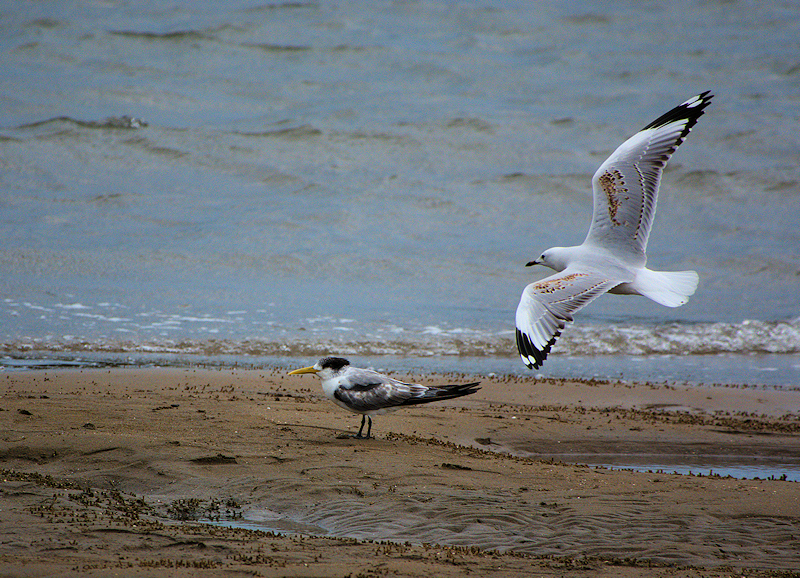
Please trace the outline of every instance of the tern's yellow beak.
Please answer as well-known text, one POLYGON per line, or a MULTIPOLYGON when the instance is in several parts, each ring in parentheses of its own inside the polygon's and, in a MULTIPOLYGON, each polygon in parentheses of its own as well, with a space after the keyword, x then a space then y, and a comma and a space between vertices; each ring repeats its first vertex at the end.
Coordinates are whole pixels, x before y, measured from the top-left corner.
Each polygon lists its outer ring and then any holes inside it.
POLYGON ((311 373, 316 373, 319 371, 313 366, 309 366, 311 367, 307 367, 298 369, 291 371, 288 375, 304 374, 311 373))

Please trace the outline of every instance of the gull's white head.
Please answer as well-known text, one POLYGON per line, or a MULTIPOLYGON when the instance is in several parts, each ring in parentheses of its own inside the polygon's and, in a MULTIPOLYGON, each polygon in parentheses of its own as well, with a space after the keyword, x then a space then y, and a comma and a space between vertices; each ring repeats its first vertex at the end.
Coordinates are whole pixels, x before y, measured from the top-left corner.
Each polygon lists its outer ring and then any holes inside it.
POLYGON ((559 272, 565 270, 569 263, 570 251, 571 248, 559 247, 553 247, 543 252, 541 256, 527 263, 526 266, 543 265, 559 272))
POLYGON ((297 369, 289 372, 289 375, 312 373, 318 375, 321 379, 326 380, 333 377, 349 366, 349 360, 337 357, 326 357, 321 359, 313 366, 297 369))

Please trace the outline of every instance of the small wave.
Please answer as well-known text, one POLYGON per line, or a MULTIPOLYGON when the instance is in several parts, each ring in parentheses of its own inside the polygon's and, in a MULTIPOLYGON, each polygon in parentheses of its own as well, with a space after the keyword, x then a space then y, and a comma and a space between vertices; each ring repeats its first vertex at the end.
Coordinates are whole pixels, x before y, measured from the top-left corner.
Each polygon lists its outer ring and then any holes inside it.
POLYGON ((471 117, 458 117, 446 123, 446 128, 462 129, 473 130, 477 132, 488 133, 490 134, 494 132, 491 124, 479 118, 471 117))
POLYGON ((201 32, 193 30, 181 30, 165 32, 139 31, 127 30, 110 30, 109 35, 127 38, 132 38, 148 40, 166 40, 171 41, 194 40, 208 39, 210 37, 201 32))
POLYGON ((267 53, 298 53, 311 51, 312 47, 308 45, 294 45, 284 44, 262 43, 244 43, 243 46, 247 48, 255 48, 267 53))
POLYGON ((298 140, 322 136, 322 131, 310 125, 304 124, 297 126, 279 128, 271 130, 251 132, 239 132, 240 135, 250 137, 259 137, 280 138, 290 140, 298 140))
POLYGON ((31 129, 44 127, 53 124, 66 123, 84 128, 101 129, 137 129, 147 127, 148 123, 142 119, 125 115, 120 116, 108 117, 101 121, 88 121, 77 119, 67 116, 59 116, 24 124, 17 127, 19 129, 31 129))
POLYGON ((246 13, 253 13, 278 10, 295 9, 316 8, 317 6, 316 2, 287 1, 289 2, 281 2, 264 4, 242 10, 246 13))

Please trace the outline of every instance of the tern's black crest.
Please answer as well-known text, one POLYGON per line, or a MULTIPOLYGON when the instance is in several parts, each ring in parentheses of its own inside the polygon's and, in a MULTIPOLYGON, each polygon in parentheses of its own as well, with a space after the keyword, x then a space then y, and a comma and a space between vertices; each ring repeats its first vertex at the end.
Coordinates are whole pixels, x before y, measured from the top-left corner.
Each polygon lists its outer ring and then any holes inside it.
POLYGON ((319 363, 322 369, 330 368, 334 371, 338 371, 345 367, 351 365, 347 359, 336 357, 327 357, 322 359, 321 359, 319 363))

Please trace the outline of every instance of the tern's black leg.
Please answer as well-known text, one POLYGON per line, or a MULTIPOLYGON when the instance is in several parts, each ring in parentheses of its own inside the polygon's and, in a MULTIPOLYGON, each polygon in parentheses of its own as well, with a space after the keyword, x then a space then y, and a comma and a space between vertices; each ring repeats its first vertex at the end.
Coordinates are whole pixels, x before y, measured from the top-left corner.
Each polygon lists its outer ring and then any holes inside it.
POLYGON ((358 433, 354 437, 357 439, 369 439, 371 436, 371 431, 372 421, 371 417, 367 416, 366 414, 362 414, 362 419, 361 426, 358 433), (368 428, 366 436, 362 436, 364 426, 368 419, 368 428))

